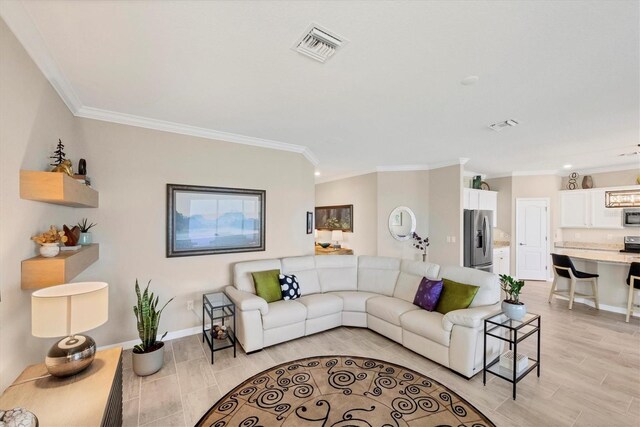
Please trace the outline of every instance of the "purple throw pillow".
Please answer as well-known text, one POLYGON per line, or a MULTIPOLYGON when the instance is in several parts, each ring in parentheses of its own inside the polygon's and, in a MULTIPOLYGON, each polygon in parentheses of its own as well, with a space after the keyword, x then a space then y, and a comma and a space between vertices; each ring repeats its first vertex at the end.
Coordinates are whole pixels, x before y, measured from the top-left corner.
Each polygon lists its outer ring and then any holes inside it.
POLYGON ((418 306, 428 311, 434 311, 438 303, 443 287, 443 280, 431 280, 423 277, 416 293, 413 303, 418 306))

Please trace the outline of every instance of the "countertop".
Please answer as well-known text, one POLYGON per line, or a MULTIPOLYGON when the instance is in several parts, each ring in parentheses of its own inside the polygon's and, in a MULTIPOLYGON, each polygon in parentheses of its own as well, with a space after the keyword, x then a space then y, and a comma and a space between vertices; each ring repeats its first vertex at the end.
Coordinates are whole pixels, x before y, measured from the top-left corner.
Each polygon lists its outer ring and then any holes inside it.
POLYGON ((493 243, 493 247, 496 248, 501 248, 510 247, 510 242, 508 241, 494 241, 493 243))
POLYGON ((580 259, 590 261, 623 264, 629 264, 632 262, 640 262, 640 254, 622 253, 618 251, 597 250, 585 249, 579 249, 557 248, 553 252, 562 255, 566 255, 572 258, 580 259))

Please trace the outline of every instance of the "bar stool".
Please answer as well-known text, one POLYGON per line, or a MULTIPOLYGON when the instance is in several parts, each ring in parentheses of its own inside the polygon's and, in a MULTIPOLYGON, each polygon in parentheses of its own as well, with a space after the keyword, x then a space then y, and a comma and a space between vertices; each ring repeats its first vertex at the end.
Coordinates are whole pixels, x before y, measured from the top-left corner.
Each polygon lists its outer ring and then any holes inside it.
POLYGON ((628 301, 626 318, 626 322, 628 323, 633 312, 633 305, 634 289, 640 289, 640 262, 632 262, 630 266, 629 273, 626 282, 629 286, 628 301))
POLYGON ((562 277, 570 280, 570 286, 568 294, 569 300, 569 308, 571 311, 573 304, 575 295, 588 299, 593 299, 595 303, 595 308, 599 310, 597 282, 598 274, 582 272, 576 270, 569 256, 556 254, 552 254, 553 266, 555 273, 553 282, 550 293, 548 302, 551 303, 553 296, 558 295, 567 296, 566 291, 558 291, 557 286, 558 278, 562 277), (575 292, 576 283, 580 281, 590 282, 592 286, 592 294, 585 294, 575 292))

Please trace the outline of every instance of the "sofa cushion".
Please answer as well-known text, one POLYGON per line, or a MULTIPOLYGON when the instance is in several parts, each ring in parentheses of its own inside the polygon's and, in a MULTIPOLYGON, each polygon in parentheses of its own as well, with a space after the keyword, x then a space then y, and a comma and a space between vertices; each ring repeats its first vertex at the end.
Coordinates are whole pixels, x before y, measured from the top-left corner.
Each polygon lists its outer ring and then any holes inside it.
POLYGON ((400 298, 408 302, 413 302, 418 287, 423 277, 426 277, 430 279, 436 279, 439 271, 439 266, 436 264, 407 260, 403 260, 401 264, 401 268, 393 295, 395 297, 400 298))
POLYGON ((366 312, 366 301, 370 298, 380 296, 379 294, 369 292, 357 291, 338 291, 336 292, 331 292, 330 295, 335 295, 341 297, 343 300, 343 311, 348 312, 366 312))
POLYGON ((343 300, 338 296, 330 294, 314 294, 301 297, 295 301, 305 305, 307 311, 307 319, 312 319, 332 314, 341 312, 343 308, 343 300))
POLYGON ((296 301, 287 301, 281 300, 268 304, 269 309, 267 314, 262 316, 263 329, 266 330, 280 327, 290 325, 295 323, 302 322, 306 320, 307 309, 304 305, 296 301))
POLYGON ((339 291, 344 291, 357 290, 357 257, 352 255, 344 255, 340 256, 332 255, 315 256, 315 262, 321 288, 322 292, 339 291))
POLYGON ((262 271, 252 272, 252 276, 254 280, 255 287, 257 295, 262 298, 268 303, 280 300, 282 299, 282 294, 279 279, 280 270, 268 270, 266 271, 262 271))
POLYGON ((357 286, 359 291, 366 291, 388 296, 392 296, 399 273, 400 267, 400 259, 387 257, 365 256, 360 256, 358 259, 358 275, 357 286))
POLYGON ((421 281, 415 296, 413 303, 423 309, 429 311, 434 311, 437 305, 441 295, 443 287, 443 280, 434 280, 423 278, 421 281))
POLYGON ((282 272, 288 275, 293 274, 297 277, 300 289, 302 295, 307 295, 321 292, 321 289, 316 268, 314 256, 305 256, 301 257, 290 257, 282 259, 282 272))
POLYGON ((401 316, 401 325, 403 329, 445 346, 449 346, 451 332, 444 329, 442 320, 444 316, 437 312, 432 312, 424 310, 414 310, 406 313, 401 316))
POLYGON ((443 288, 440 299, 435 310, 442 314, 446 314, 451 311, 468 308, 478 291, 479 287, 475 286, 458 283, 445 278, 443 280, 443 288))
POLYGON ((471 268, 456 266, 444 266, 441 271, 441 277, 460 283, 472 285, 480 287, 469 307, 475 307, 495 304, 501 300, 501 292, 498 275, 471 268))
POLYGON ((378 296, 368 299, 366 303, 367 313, 392 324, 399 326, 401 325, 400 318, 403 314, 413 310, 419 310, 419 308, 411 303, 394 297, 378 296))
POLYGON ((256 294, 253 278, 251 272, 281 269, 281 263, 279 259, 268 259, 266 260, 260 260, 236 263, 234 266, 234 285, 237 289, 254 294, 256 294))
POLYGON ((287 300, 291 300, 298 299, 301 295, 299 286, 297 278, 295 275, 286 275, 280 274, 279 277, 280 288, 281 288, 282 299, 287 300))

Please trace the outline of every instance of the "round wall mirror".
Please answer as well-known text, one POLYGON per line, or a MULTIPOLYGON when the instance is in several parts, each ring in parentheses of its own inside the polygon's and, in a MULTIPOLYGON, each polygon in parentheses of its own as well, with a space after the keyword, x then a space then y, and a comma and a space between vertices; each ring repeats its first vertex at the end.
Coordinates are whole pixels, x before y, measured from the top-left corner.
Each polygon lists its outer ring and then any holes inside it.
POLYGON ((411 239, 413 233, 416 229, 416 219, 413 212, 410 208, 403 206, 399 206, 392 211, 389 217, 388 225, 390 233, 397 240, 403 241, 411 239))

